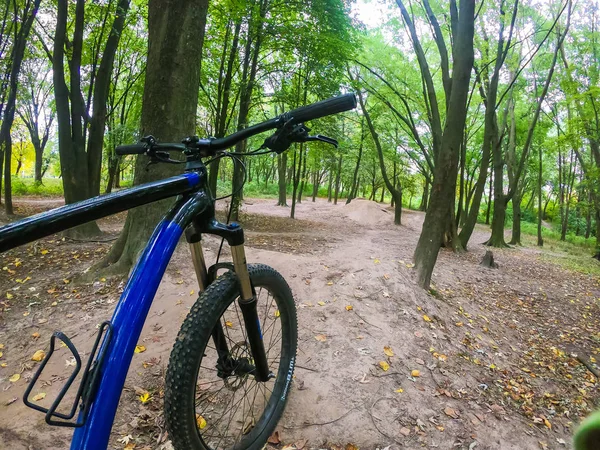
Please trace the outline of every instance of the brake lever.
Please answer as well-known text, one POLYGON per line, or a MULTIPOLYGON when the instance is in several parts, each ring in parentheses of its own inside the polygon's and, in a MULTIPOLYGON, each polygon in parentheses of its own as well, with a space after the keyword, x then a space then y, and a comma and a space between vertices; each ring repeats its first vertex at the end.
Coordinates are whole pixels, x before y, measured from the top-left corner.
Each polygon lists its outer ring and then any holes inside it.
POLYGON ((335 139, 326 136, 320 135, 317 135, 313 136, 307 136, 304 141, 319 141, 332 145, 336 148, 338 148, 339 144, 339 142, 335 139))

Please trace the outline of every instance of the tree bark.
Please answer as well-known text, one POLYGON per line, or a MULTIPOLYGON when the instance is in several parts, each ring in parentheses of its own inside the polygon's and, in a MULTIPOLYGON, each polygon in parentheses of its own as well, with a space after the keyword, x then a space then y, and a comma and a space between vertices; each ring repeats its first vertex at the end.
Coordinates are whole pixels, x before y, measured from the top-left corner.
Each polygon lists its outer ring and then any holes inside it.
MULTIPOLYGON (((364 102, 362 92, 358 91, 358 99, 369 130, 376 147, 379 160, 380 169, 383 177, 384 182, 391 194, 395 202, 394 217, 394 225, 401 225, 402 203, 402 188, 400 184, 396 188, 389 178, 386 170, 382 146, 378 134, 375 129, 370 115, 364 102)), ((382 187, 382 192, 385 190, 382 187)))
POLYGON ((455 201, 456 185, 460 147, 463 137, 467 111, 467 100, 474 57, 473 41, 474 29, 474 15, 475 4, 474 0, 464 0, 460 2, 458 24, 453 46, 454 62, 452 73, 452 88, 447 113, 447 118, 439 153, 436 159, 432 193, 419 240, 414 255, 415 266, 418 284, 425 289, 429 289, 433 270, 448 222, 452 219, 452 213, 455 201))
MULTIPOLYGON (((200 64, 208 4, 208 0, 148 0, 148 57, 142 108, 141 126, 143 135, 152 134, 163 142, 179 141, 183 137, 194 133, 200 74, 200 64), (164 70, 167 66, 178 70, 164 70)), ((129 271, 144 247, 153 229, 162 217, 173 200, 170 199, 140 207, 129 212, 122 233, 103 262, 104 265, 113 265, 109 272, 118 273, 129 271)), ((135 185, 168 177, 180 171, 180 167, 166 164, 154 165, 146 170, 147 159, 143 154, 136 158, 134 182, 135 185)))
POLYGON ((542 205, 542 193, 543 159, 543 155, 542 148, 538 148, 538 164, 539 162, 538 169, 538 213, 537 236, 537 246, 543 246, 542 227, 543 212, 542 205))
POLYGON ((284 154, 277 155, 278 173, 278 201, 277 206, 288 206, 287 203, 286 193, 287 187, 286 179, 287 163, 287 152, 282 153, 284 154))
POLYGON ((130 0, 119 0, 111 30, 103 51, 102 58, 94 82, 92 115, 89 124, 89 135, 87 149, 87 161, 89 180, 89 196, 96 196, 100 194, 100 189, 103 147, 107 112, 107 102, 116 51, 118 47, 130 4, 130 0))

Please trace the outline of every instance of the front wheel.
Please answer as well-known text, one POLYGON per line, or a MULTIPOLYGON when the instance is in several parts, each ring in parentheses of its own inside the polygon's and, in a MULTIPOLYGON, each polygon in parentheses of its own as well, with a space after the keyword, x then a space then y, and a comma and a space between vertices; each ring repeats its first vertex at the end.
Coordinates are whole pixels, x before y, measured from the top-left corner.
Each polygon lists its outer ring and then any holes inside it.
POLYGON ((231 271, 215 280, 198 299, 183 323, 171 354, 166 376, 165 401, 165 417, 169 436, 176 450, 235 449, 261 449, 275 428, 284 408, 293 374, 297 344, 297 322, 295 306, 291 290, 281 275, 266 265, 248 265, 248 271, 257 296, 257 311, 269 368, 273 376, 268 382, 257 382, 253 373, 253 360, 246 334, 242 313, 238 304, 239 290, 236 275, 231 271), (227 354, 223 354, 223 345, 215 346, 219 334, 225 337, 227 354))

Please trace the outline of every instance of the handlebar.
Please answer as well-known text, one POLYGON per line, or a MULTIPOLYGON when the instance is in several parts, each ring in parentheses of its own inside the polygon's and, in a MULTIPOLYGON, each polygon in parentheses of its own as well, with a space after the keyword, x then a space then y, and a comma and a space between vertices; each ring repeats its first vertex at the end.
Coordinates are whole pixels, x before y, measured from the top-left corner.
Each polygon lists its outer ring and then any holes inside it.
POLYGON ((284 123, 291 124, 297 124, 354 109, 357 104, 355 93, 350 93, 334 97, 292 110, 277 117, 241 130, 222 138, 201 139, 187 145, 166 143, 162 144, 155 143, 150 145, 145 141, 137 144, 117 146, 115 150, 117 155, 144 154, 150 149, 154 150, 172 150, 183 151, 189 147, 207 151, 211 153, 233 147, 239 142, 266 131, 281 127, 284 123))

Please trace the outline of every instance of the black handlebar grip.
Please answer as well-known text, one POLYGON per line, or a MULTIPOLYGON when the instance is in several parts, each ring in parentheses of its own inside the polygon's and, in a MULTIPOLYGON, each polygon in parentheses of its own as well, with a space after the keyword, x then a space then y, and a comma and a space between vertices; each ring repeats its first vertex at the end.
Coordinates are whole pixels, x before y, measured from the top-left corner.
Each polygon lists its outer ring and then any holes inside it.
POLYGON ((114 149, 117 155, 121 155, 142 154, 146 153, 147 148, 147 144, 143 143, 138 144, 124 145, 118 146, 114 149))
POLYGON ((335 97, 302 107, 296 109, 288 112, 289 115, 294 118, 294 122, 297 123, 305 122, 322 117, 339 113, 354 109, 357 105, 356 97, 354 93, 347 94, 335 97))

